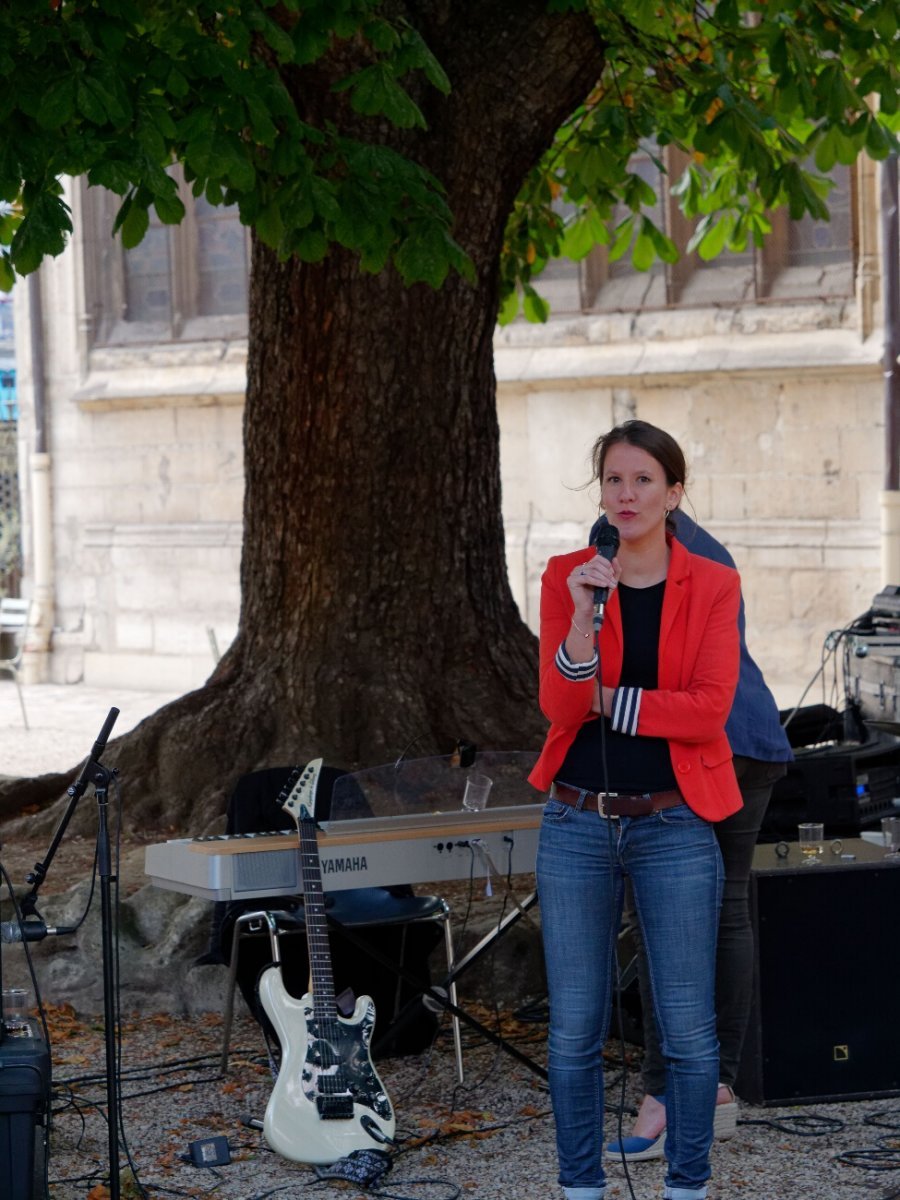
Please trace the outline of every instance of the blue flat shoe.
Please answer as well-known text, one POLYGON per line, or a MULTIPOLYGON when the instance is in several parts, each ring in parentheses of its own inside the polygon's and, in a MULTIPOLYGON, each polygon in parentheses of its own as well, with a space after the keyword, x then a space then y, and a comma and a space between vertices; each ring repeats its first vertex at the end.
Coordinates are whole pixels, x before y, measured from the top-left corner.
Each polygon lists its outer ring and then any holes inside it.
POLYGON ((663 1131, 654 1139, 635 1136, 625 1137, 621 1142, 617 1141, 609 1143, 606 1148, 608 1153, 613 1156, 613 1160, 632 1162, 661 1158, 664 1154, 665 1140, 665 1131, 663 1131))

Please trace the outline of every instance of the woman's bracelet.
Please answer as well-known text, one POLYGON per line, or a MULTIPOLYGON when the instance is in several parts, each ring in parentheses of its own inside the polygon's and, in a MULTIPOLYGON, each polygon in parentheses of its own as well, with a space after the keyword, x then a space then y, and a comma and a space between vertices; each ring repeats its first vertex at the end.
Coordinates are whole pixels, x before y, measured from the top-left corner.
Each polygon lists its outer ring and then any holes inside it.
POLYGON ((575 621, 573 617, 570 622, 575 629, 583 638, 587 639, 591 636, 589 632, 587 633, 582 630, 575 621))

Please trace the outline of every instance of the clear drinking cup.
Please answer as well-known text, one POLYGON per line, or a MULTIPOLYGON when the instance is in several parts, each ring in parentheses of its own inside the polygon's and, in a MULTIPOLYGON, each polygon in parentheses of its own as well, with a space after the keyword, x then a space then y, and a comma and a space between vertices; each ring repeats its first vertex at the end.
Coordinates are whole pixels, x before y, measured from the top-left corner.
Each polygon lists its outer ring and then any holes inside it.
POLYGON ((463 797, 462 806, 464 810, 472 812, 479 812, 484 810, 487 804, 488 798, 492 785, 492 780, 484 774, 472 773, 467 778, 463 797))
POLYGON ((819 862, 824 852, 824 823, 806 822, 798 825, 798 836, 802 865, 814 865, 819 862))
POLYGON ((4 1032, 10 1036, 27 1036, 31 1033, 28 1018, 28 1012, 30 1005, 30 989, 17 987, 3 988, 0 998, 2 1004, 4 1032))
POLYGON ((886 852, 884 856, 887 859, 900 859, 900 817, 886 817, 881 820, 881 829, 886 852))

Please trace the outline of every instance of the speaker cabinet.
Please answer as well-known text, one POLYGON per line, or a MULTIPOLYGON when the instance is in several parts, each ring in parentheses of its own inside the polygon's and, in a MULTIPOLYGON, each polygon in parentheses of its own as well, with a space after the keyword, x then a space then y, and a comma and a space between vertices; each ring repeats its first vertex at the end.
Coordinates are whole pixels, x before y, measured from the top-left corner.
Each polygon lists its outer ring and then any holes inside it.
POLYGON ((797 843, 791 844, 786 858, 779 858, 774 844, 756 847, 749 895, 756 942, 753 1004, 735 1091, 751 1103, 767 1105, 879 1097, 900 1094, 900 1052, 896 1036, 900 1018, 900 862, 884 861, 884 850, 861 839, 844 839, 842 853, 834 853, 826 843, 825 856, 812 866, 801 866, 797 843))

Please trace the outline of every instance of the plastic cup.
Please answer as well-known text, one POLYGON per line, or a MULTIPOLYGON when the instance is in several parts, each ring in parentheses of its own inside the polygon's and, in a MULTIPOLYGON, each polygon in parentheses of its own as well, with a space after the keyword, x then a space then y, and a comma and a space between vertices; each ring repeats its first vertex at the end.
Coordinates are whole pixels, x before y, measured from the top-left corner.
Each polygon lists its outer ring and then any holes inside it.
POLYGON ((462 806, 464 810, 472 812, 479 812, 484 810, 487 804, 488 798, 492 785, 492 780, 484 774, 472 773, 467 778, 463 797, 462 806))
POLYGON ((802 865, 814 865, 818 863, 824 852, 824 823, 808 822, 798 825, 798 836, 802 865))

